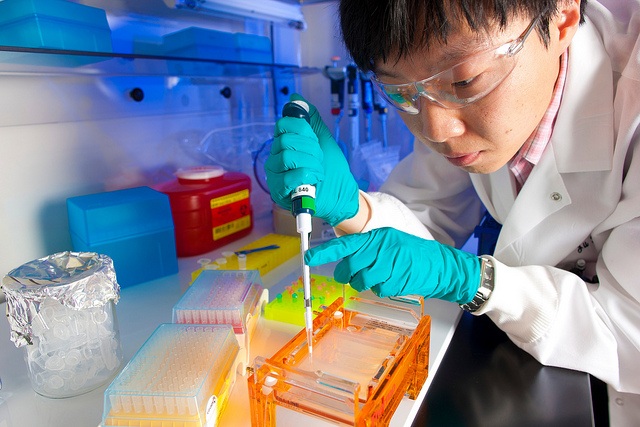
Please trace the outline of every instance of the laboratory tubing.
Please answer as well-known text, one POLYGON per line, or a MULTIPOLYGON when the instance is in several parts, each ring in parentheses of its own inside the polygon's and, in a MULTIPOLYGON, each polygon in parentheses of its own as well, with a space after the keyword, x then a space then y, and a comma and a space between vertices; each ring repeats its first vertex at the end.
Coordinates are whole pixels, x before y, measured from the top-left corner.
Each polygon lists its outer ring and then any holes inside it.
MULTIPOLYGON (((355 64, 351 64, 346 67, 347 73, 347 107, 350 133, 349 138, 349 144, 348 161, 350 169, 360 189, 364 191, 368 189, 369 185, 366 166, 361 150, 360 137, 360 125, 359 110, 361 106, 360 97, 360 72, 355 64)), ((371 105, 372 101, 371 98, 368 104, 371 105)))

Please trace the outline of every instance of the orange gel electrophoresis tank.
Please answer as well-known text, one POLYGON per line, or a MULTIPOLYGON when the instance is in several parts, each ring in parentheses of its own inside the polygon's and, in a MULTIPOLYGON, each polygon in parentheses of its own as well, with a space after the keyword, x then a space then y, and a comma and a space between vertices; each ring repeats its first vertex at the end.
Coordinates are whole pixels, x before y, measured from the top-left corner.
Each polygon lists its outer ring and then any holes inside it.
POLYGON ((275 427, 278 406, 327 420, 338 425, 355 426, 387 426, 402 398, 406 395, 412 399, 416 398, 427 377, 428 371, 431 320, 429 316, 420 316, 422 309, 414 310, 393 303, 351 297, 346 302, 340 297, 315 318, 313 325, 313 356, 309 355, 304 329, 270 358, 257 357, 254 362, 253 373, 248 379, 251 413, 251 426, 256 427, 275 427))

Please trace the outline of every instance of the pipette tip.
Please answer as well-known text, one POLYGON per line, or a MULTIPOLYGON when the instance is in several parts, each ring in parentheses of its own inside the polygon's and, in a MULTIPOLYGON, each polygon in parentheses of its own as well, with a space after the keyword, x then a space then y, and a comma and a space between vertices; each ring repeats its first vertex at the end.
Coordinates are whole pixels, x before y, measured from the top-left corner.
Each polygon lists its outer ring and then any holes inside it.
POLYGON ((309 357, 311 357, 313 352, 313 335, 312 330, 308 329, 307 330, 307 342, 309 357))

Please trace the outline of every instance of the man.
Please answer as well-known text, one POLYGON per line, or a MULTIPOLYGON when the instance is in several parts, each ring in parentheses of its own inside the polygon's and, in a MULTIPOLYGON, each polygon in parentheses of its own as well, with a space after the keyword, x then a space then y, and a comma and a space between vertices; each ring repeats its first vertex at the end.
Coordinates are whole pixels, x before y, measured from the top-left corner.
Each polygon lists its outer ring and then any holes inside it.
POLYGON ((266 167, 272 199, 288 208, 291 190, 302 183, 317 185, 316 214, 334 226, 340 237, 308 251, 305 260, 311 266, 339 260, 334 276, 360 290, 371 289, 380 296, 416 294, 453 301, 477 315, 486 314, 518 345, 544 364, 586 371, 608 384, 611 426, 640 426, 640 81, 640 1, 521 0, 465 1, 408 0, 367 3, 366 14, 358 0, 342 0, 339 8, 344 42, 357 65, 370 75, 375 87, 397 109, 416 139, 413 152, 396 167, 379 193, 360 193, 343 157, 313 106, 310 126, 301 119, 283 118, 276 124, 276 137, 266 167), (470 235, 486 209, 502 226, 493 256, 475 257, 458 249, 470 235))

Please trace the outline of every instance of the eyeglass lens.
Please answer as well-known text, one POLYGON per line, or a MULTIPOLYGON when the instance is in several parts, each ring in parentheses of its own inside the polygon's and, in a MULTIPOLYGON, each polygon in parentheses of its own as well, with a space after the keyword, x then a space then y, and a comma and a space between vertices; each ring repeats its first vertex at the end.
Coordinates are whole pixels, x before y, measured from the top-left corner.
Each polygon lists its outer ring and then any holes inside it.
POLYGON ((380 83, 374 76, 372 80, 374 84, 383 97, 400 110, 410 114, 418 114, 420 98, 424 98, 445 108, 461 108, 484 97, 499 85, 511 72, 515 68, 516 59, 515 54, 520 51, 526 39, 540 19, 536 17, 518 38, 489 51, 476 54, 467 60, 424 80, 407 84, 393 85, 380 83))

